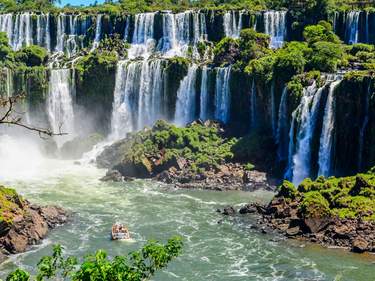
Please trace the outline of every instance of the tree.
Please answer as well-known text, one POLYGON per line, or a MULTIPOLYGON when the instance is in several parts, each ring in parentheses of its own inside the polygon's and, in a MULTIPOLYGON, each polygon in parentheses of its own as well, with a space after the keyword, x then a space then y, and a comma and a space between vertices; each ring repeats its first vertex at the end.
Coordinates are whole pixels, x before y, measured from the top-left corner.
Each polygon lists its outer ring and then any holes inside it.
POLYGON ((31 279, 30 274, 22 269, 18 269, 8 275, 5 281, 29 281, 34 280, 38 281, 49 280, 60 280, 87 281, 142 281, 150 279, 156 272, 156 271, 166 267, 170 261, 181 253, 183 244, 180 237, 173 237, 167 241, 165 245, 155 241, 150 241, 142 248, 125 256, 117 256, 112 259, 108 258, 106 252, 102 250, 98 250, 95 254, 86 256, 80 265, 78 259, 72 256, 64 258, 63 253, 63 248, 59 245, 54 245, 52 255, 43 257, 37 265, 37 274, 34 279, 31 279))
POLYGON ((60 129, 59 132, 55 132, 48 128, 41 128, 33 126, 23 122, 23 118, 24 112, 20 112, 16 110, 17 104, 25 98, 25 94, 19 94, 14 96, 6 97, 5 98, 0 96, 0 125, 18 126, 31 131, 36 132, 41 136, 49 136, 66 135, 60 129))

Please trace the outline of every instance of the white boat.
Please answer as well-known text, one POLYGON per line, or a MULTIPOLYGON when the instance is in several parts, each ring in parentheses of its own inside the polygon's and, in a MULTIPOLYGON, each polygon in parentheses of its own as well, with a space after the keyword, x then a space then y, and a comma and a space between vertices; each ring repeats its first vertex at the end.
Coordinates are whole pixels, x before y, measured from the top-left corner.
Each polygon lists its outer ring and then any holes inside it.
POLYGON ((124 225, 119 223, 115 223, 112 227, 112 240, 129 240, 130 238, 130 234, 128 229, 124 225))

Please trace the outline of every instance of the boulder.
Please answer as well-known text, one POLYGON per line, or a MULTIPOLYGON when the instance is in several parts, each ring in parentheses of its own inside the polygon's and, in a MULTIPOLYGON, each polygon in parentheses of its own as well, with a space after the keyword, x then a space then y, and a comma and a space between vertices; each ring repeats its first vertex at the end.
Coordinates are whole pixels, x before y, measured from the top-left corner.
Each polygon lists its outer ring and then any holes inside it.
POLYGON ((353 240, 352 245, 352 250, 353 252, 362 253, 369 250, 369 244, 364 238, 360 237, 357 237, 353 240))
POLYGON ((240 208, 239 213, 241 214, 256 213, 257 211, 257 207, 252 204, 246 204, 246 205, 240 208))
POLYGON ((100 179, 102 181, 107 181, 120 182, 124 181, 124 178, 121 173, 117 170, 108 170, 105 176, 100 179))
POLYGON ((323 218, 317 217, 308 217, 310 218, 305 218, 304 221, 305 224, 311 233, 316 233, 322 230, 328 226, 332 221, 332 219, 328 217, 321 217, 323 218))

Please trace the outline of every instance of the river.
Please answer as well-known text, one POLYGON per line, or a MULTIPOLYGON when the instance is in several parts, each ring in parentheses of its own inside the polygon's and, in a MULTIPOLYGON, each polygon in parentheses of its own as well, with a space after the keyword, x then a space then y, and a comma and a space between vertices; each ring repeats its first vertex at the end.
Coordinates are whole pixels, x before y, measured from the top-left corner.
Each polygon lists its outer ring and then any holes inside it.
POLYGON ((0 266, 0 277, 4 278, 6 273, 18 266, 31 271, 41 256, 51 253, 52 244, 60 243, 65 249, 65 253, 76 255, 81 257, 98 249, 106 249, 111 256, 123 254, 140 247, 149 239, 165 240, 174 235, 182 235, 184 243, 183 253, 169 265, 167 269, 158 273, 153 280, 221 281, 258 280, 304 280, 367 281, 374 280, 375 272, 375 256, 353 254, 340 249, 326 249, 319 246, 285 239, 274 234, 263 234, 251 227, 255 222, 255 217, 224 218, 214 210, 229 204, 234 205, 254 201, 265 202, 272 197, 272 193, 263 191, 251 192, 218 192, 195 190, 180 190, 151 181, 140 180, 124 183, 106 183, 98 181, 106 172, 88 164, 76 165, 71 161, 44 159, 37 153, 33 153, 31 148, 18 149, 17 153, 2 141, 0 148, 0 181, 5 184, 14 188, 31 201, 40 204, 58 204, 73 213, 70 222, 52 231, 44 242, 26 253, 13 256, 0 266), (113 242, 109 238, 111 226, 116 220, 128 224, 134 242, 113 242), (223 218, 222 224, 217 222, 223 218))

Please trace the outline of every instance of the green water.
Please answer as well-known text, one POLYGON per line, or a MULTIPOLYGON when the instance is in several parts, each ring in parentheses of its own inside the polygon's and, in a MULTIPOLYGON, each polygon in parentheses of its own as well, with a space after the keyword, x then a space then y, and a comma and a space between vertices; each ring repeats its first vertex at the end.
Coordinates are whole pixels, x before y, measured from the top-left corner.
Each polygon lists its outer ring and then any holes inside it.
POLYGON ((154 279, 159 281, 178 280, 221 280, 225 281, 238 280, 343 280, 368 281, 375 280, 375 256, 351 254, 343 250, 333 249, 325 249, 319 246, 284 240, 273 234, 261 234, 249 226, 256 221, 253 217, 239 218, 225 218, 222 224, 216 223, 224 217, 215 212, 216 208, 231 204, 238 204, 254 201, 266 202, 273 194, 264 191, 251 193, 237 192, 214 192, 194 190, 179 190, 150 181, 136 181, 128 183, 103 183, 98 180, 105 172, 88 165, 77 166, 70 162, 51 160, 32 163, 32 172, 26 170, 24 175, 3 171, 0 180, 14 187, 22 194, 33 202, 44 204, 57 204, 72 212, 72 218, 69 223, 52 231, 43 244, 35 247, 30 252, 14 256, 0 267, 1 277, 18 265, 31 271, 41 256, 50 253, 52 243, 59 243, 63 245, 67 253, 82 256, 97 249, 106 249, 111 255, 122 254, 140 247, 147 240, 152 238, 164 241, 173 235, 182 235, 185 244, 182 255, 170 264, 169 268, 157 274, 154 279), (129 226, 134 242, 112 242, 109 238, 110 226, 117 221, 125 223, 129 226))

